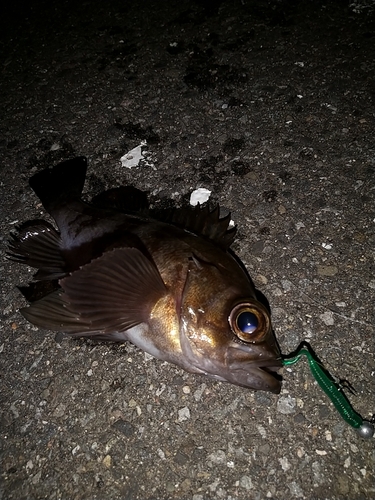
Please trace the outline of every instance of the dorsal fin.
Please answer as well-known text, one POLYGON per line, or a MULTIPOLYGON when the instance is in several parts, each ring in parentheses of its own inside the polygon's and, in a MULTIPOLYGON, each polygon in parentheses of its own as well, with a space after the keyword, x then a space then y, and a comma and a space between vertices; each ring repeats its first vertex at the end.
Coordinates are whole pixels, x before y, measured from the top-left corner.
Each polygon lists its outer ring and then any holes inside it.
POLYGON ((110 189, 94 197, 91 202, 97 207, 105 209, 112 209, 127 213, 139 214, 140 216, 151 217, 160 221, 169 223, 209 239, 224 249, 227 250, 233 242, 236 232, 236 227, 228 228, 230 220, 230 214, 220 219, 220 209, 218 205, 212 210, 207 206, 196 205, 195 207, 187 206, 189 207, 167 209, 163 210, 149 210, 149 205, 146 192, 140 190, 132 186, 122 186, 116 188, 110 189))
MULTIPOLYGON (((230 213, 224 217, 220 219, 220 209, 218 204, 212 211, 208 205, 202 207, 199 204, 194 207, 185 207, 178 209, 172 209, 155 213, 155 218, 182 228, 211 240, 223 249, 227 250, 233 242, 237 229, 235 226, 228 229, 231 218, 230 213)), ((152 217, 154 215, 151 211, 152 217)))

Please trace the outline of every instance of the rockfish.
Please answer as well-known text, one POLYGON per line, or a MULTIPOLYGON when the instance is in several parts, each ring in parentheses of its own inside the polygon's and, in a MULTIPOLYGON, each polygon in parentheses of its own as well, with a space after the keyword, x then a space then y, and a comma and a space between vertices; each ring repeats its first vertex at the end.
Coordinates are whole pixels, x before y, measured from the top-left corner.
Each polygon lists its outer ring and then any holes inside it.
POLYGON ((28 182, 56 223, 58 230, 51 223, 41 220, 29 221, 20 226, 10 242, 10 256, 15 260, 37 269, 32 285, 19 288, 31 304, 20 312, 33 324, 46 329, 64 332, 72 336, 122 342, 129 341, 155 357, 175 364, 188 371, 257 390, 279 393, 281 388, 281 356, 272 328, 269 310, 258 298, 258 294, 244 267, 229 248, 234 239, 236 228, 229 228, 230 215, 220 219, 218 206, 213 210, 200 206, 156 212, 148 207, 146 194, 130 186, 111 189, 94 198, 90 204, 83 202, 81 197, 86 175, 87 159, 78 157, 37 173, 28 182))

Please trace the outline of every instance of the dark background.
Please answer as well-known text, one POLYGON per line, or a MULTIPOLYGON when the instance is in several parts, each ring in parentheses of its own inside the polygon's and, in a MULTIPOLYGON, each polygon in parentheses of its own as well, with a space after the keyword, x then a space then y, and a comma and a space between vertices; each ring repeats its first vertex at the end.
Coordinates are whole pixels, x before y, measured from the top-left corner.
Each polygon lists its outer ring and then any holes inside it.
POLYGON ((148 357, 132 346, 59 339, 26 323, 17 311, 25 304, 15 286, 27 282, 32 272, 5 259, 7 234, 20 222, 46 215, 26 182, 37 170, 82 153, 90 159, 86 191, 87 198, 109 187, 129 183, 149 191, 153 204, 186 203, 192 190, 204 186, 212 191, 211 199, 230 212, 240 231, 233 247, 272 306, 274 328, 284 354, 293 350, 303 338, 310 342, 332 373, 353 383, 358 392, 352 404, 367 419, 374 410, 374 275, 373 270, 374 202, 374 2, 282 1, 113 1, 105 2, 12 2, 0 17, 0 52, 1 298, 0 354, 1 358, 1 494, 3 499, 266 499, 365 499, 374 497, 373 440, 364 442, 345 424, 312 379, 304 362, 286 371, 281 396, 258 393, 192 375, 148 357), (120 157, 146 139, 147 163, 130 170, 121 166, 120 157))

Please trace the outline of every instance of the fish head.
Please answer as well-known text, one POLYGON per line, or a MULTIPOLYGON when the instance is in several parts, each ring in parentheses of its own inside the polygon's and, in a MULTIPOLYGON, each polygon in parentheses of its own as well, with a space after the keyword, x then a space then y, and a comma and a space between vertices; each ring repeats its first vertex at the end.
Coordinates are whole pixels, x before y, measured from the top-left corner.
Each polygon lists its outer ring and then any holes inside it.
POLYGON ((282 368, 281 354, 274 335, 269 311, 258 299, 254 288, 250 280, 237 273, 237 278, 216 266, 200 264, 200 271, 191 269, 185 288, 181 307, 180 340, 183 354, 190 364, 189 371, 203 373, 213 378, 256 390, 270 391, 276 394, 280 392, 282 376, 277 372, 282 368))

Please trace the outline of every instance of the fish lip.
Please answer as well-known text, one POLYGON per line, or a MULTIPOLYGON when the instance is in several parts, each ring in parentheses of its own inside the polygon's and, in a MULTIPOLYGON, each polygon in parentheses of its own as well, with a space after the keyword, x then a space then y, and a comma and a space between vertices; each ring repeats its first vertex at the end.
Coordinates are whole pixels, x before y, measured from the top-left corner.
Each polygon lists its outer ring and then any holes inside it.
POLYGON ((273 366, 262 366, 258 368, 264 373, 262 374, 267 374, 267 377, 270 382, 268 386, 268 390, 273 393, 276 394, 280 394, 283 378, 282 373, 280 373, 280 370, 282 370, 282 367, 278 366, 277 367, 273 366))
POLYGON ((282 358, 270 358, 266 359, 262 359, 253 361, 252 364, 257 367, 266 371, 278 372, 283 366, 281 359, 282 358))
MULTIPOLYGON (((236 361, 231 363, 230 368, 233 374, 238 374, 232 377, 231 378, 232 383, 257 390, 270 392, 275 394, 279 394, 281 390, 283 377, 280 372, 283 367, 281 356, 278 352, 274 352, 254 360, 250 359, 248 363, 241 361, 236 361), (241 372, 248 375, 240 375, 241 372)), ((245 351, 245 349, 240 349, 245 351)))
MULTIPOLYGON (((273 346, 266 354, 258 354, 258 359, 251 358, 250 362, 252 366, 260 369, 264 368, 273 371, 277 371, 283 367, 282 358, 279 351, 278 347, 273 346)), ((252 345, 232 344, 232 348, 238 351, 237 352, 241 351, 250 355, 256 355, 256 350, 254 353, 252 345)), ((236 361, 232 362, 232 367, 237 365, 236 361)), ((242 359, 240 363, 242 364, 242 359)))
POLYGON ((255 364, 259 370, 263 373, 266 381, 268 380, 268 386, 267 390, 275 394, 280 394, 283 378, 281 370, 282 370, 283 366, 280 359, 262 360, 255 364))

